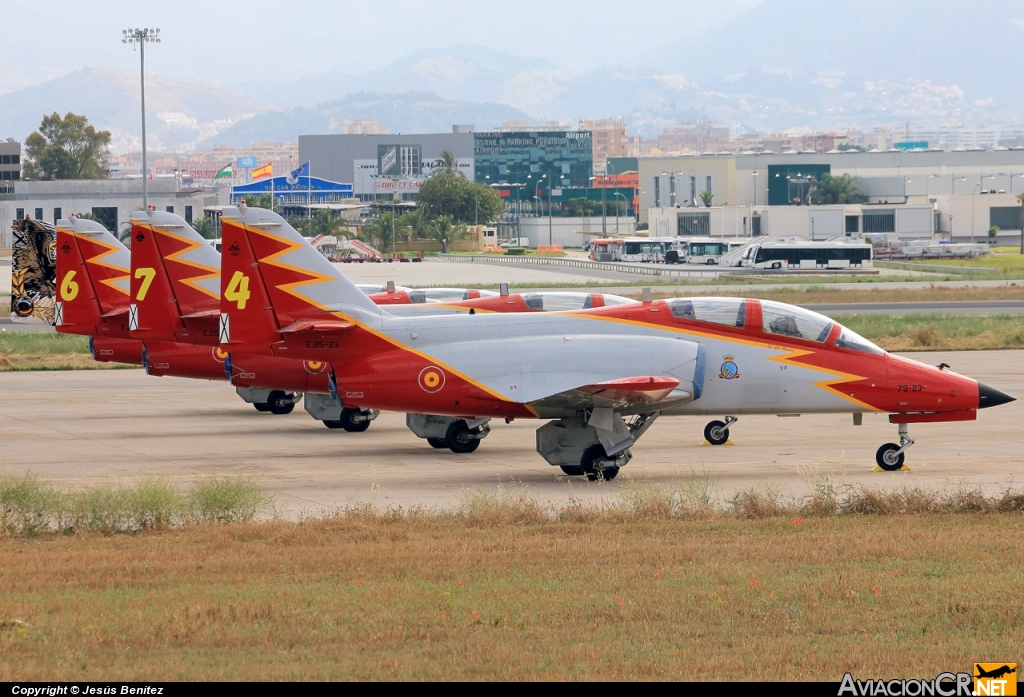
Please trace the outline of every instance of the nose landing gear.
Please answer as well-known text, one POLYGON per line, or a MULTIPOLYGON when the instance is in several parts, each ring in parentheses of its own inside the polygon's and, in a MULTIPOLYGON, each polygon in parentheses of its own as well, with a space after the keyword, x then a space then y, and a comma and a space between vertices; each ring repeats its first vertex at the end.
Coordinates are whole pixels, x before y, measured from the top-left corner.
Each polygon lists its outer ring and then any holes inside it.
POLYGON ((898 471, 903 467, 905 460, 905 451, 916 442, 909 436, 907 424, 898 424, 898 433, 900 437, 900 444, 891 443, 887 443, 881 446, 876 453, 876 462, 880 468, 886 471, 898 471))
POLYGON ((704 430, 704 436, 708 443, 712 445, 721 445, 726 443, 729 438, 729 426, 738 421, 738 417, 726 416, 724 422, 720 421, 712 421, 707 424, 704 430))

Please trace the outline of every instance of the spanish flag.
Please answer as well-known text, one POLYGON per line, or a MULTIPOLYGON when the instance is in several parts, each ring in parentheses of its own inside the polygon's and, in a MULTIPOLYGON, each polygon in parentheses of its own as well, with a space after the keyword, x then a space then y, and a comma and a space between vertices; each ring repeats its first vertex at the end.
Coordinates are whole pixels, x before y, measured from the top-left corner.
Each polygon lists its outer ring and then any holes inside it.
POLYGON ((268 163, 267 165, 257 168, 252 171, 252 179, 254 180, 272 176, 272 163, 268 163))

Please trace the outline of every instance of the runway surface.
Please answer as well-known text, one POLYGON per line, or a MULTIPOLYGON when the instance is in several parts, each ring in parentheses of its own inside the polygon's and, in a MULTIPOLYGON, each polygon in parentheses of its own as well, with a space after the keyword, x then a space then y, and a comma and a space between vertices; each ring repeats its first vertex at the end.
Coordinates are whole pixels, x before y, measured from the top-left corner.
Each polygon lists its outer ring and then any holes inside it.
MULTIPOLYGON (((874 453, 880 444, 896 440, 896 430, 883 415, 865 415, 863 426, 854 427, 850 415, 806 415, 800 418, 744 417, 732 428, 732 444, 715 447, 702 444, 703 417, 659 419, 634 448, 634 458, 615 482, 598 484, 564 476, 534 453, 536 421, 497 422, 476 453, 462 456, 431 448, 406 430, 402 414, 384 413, 361 435, 326 429, 300 409, 284 417, 258 412, 237 398, 228 384, 146 376, 139 370, 0 373, 0 470, 12 473, 31 472, 62 486, 156 475, 182 482, 209 475, 253 474, 278 495, 281 511, 291 516, 366 500, 385 505, 454 506, 467 491, 502 489, 547 500, 610 500, 637 481, 676 487, 705 472, 723 498, 739 489, 761 484, 800 495, 822 474, 840 483, 884 487, 951 487, 963 482, 997 493, 1012 479, 1024 484, 1024 401, 982 411, 977 422, 913 425, 910 432, 918 443, 908 451, 909 472, 874 472, 874 453)), ((945 361, 957 371, 1024 398, 1024 351, 914 353, 911 357, 933 364, 945 361)))

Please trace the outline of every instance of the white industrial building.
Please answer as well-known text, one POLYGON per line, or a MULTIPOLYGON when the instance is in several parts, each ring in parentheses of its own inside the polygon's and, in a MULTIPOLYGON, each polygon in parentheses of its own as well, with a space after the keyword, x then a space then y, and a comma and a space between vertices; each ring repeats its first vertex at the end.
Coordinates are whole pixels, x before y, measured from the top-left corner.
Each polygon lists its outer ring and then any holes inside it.
MULTIPOLYGON (((95 215, 113 234, 120 234, 128 223, 131 213, 143 208, 142 180, 81 180, 29 181, 14 181, 14 193, 0 194, 0 248, 9 248, 12 242, 11 225, 13 220, 29 217, 52 223, 73 213, 95 215)), ((149 203, 158 210, 175 213, 190 222, 195 218, 203 217, 204 206, 216 204, 216 195, 211 192, 195 189, 180 189, 175 180, 153 180, 148 183, 149 203)))

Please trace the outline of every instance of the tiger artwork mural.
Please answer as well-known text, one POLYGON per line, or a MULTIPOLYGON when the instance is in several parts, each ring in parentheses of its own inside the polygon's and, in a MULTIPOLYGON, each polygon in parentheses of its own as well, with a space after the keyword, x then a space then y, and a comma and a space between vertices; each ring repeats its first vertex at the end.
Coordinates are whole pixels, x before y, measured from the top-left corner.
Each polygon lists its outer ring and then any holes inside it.
POLYGON ((39 220, 25 219, 13 221, 11 313, 14 322, 54 324, 54 310, 56 275, 56 251, 55 247, 56 233, 54 226, 39 220))

